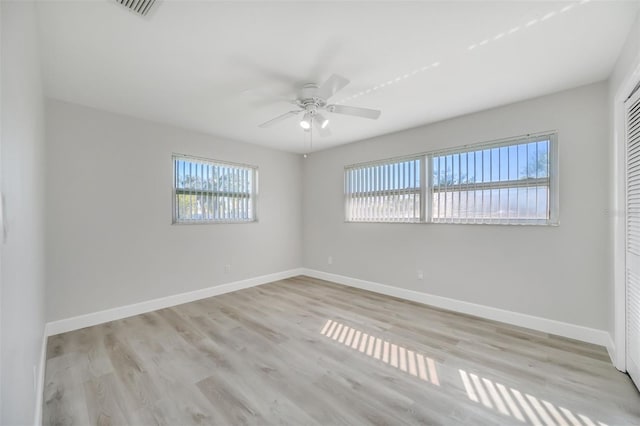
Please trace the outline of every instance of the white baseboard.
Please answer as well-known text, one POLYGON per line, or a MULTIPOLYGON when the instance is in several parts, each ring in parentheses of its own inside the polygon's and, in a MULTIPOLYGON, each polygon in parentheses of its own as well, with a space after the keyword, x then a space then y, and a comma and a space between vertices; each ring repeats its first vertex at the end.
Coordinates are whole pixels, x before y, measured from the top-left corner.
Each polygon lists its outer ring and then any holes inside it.
POLYGON ((606 348, 609 355, 615 368, 622 372, 625 372, 618 363, 617 357, 616 346, 615 342, 612 336, 610 334, 606 346, 606 348))
POLYGON ((41 426, 42 424, 43 397, 44 391, 45 370, 46 364, 46 353, 48 334, 47 329, 47 325, 45 324, 43 335, 39 364, 37 368, 37 380, 36 389, 34 425, 37 426, 41 426))
POLYGON ((173 295, 87 314, 55 321, 47 323, 46 330, 48 336, 75 330, 149 312, 190 302, 214 296, 260 285, 304 274, 303 269, 299 268, 243 280, 183 293, 173 295))
MULTIPOLYGON (((606 347, 611 359, 615 360, 615 346, 609 333, 605 331, 488 306, 482 305, 359 279, 306 268, 298 268, 220 285, 110 309, 47 323, 45 329, 45 337, 157 310, 260 285, 300 275, 304 275, 370 291, 462 313, 578 340, 606 347)), ((44 382, 44 359, 46 352, 46 339, 43 346, 41 373, 41 381, 44 382)))
POLYGON ((612 345, 610 334, 605 331, 530 315, 453 299, 396 287, 321 271, 304 268, 304 275, 374 292, 429 305, 440 308, 535 330, 603 346, 609 350, 610 356, 614 347, 608 348, 612 345))

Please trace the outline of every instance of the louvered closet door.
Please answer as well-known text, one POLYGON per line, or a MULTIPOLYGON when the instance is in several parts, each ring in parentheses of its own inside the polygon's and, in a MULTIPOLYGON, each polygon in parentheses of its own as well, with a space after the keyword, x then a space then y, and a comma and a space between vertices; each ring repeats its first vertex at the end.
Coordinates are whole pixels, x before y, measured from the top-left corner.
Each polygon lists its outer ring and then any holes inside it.
POLYGON ((626 189, 627 194, 626 209, 626 357, 627 370, 636 385, 640 390, 640 89, 625 103, 627 114, 627 132, 626 189))

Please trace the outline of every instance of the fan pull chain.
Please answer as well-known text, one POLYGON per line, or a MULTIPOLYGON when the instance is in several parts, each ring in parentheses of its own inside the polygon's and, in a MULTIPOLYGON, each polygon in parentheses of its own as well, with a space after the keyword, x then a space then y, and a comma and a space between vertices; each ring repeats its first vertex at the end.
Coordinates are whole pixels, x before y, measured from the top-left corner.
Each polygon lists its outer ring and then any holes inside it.
POLYGON ((303 154, 303 158, 307 158, 310 153, 312 152, 313 146, 313 125, 312 125, 308 132, 309 132, 310 136, 309 146, 309 150, 308 153, 303 154))

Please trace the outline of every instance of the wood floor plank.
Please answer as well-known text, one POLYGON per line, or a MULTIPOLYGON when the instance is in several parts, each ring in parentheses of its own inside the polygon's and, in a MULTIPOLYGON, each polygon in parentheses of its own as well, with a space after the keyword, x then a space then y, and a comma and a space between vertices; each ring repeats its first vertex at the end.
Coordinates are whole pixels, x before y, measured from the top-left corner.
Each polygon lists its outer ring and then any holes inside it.
POLYGON ((293 425, 360 424, 483 424, 608 425, 640 424, 640 396, 626 375, 615 371, 604 348, 548 334, 481 319, 307 277, 301 276, 50 337, 48 341, 43 422, 48 425, 136 425, 289 424, 293 425))
POLYGON ((110 373, 102 376, 91 379, 84 382, 84 389, 86 397, 86 401, 90 424, 101 425, 119 425, 126 424, 130 421, 126 416, 128 409, 117 383, 117 379, 114 373, 110 373))

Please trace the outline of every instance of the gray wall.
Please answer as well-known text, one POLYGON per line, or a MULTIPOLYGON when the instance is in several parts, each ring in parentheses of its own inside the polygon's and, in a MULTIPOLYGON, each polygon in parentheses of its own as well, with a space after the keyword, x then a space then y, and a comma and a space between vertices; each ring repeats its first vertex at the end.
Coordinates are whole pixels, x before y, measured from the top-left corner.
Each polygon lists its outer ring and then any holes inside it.
POLYGON ((34 2, 5 2, 1 3, 1 100, 0 143, 1 151, 0 180, 5 203, 6 239, 1 244, 1 293, 1 331, 0 375, 1 379, 0 425, 33 424, 36 399, 32 369, 39 364, 44 328, 44 291, 43 166, 44 143, 43 104, 34 2))
POLYGON ((301 156, 242 143, 222 140, 207 135, 49 99, 46 109, 48 162, 47 181, 47 274, 48 278, 47 319, 51 321, 290 269, 301 267, 301 156), (221 160, 255 165, 259 167, 258 224, 172 225, 172 169, 171 156, 173 152, 221 160), (225 273, 224 264, 231 264, 231 272, 225 273))
POLYGON ((609 186, 607 88, 605 82, 579 88, 315 153, 307 159, 304 170, 304 207, 303 230, 305 267, 460 300, 600 329, 606 329, 609 311, 604 301, 608 296, 610 272, 607 208, 609 186), (560 227, 534 226, 462 225, 438 224, 382 224, 344 223, 343 192, 343 169, 345 165, 537 132, 557 129, 560 154, 560 227), (417 280, 417 269, 425 270, 425 280, 417 280), (333 256, 333 265, 328 265, 327 256, 333 256))

